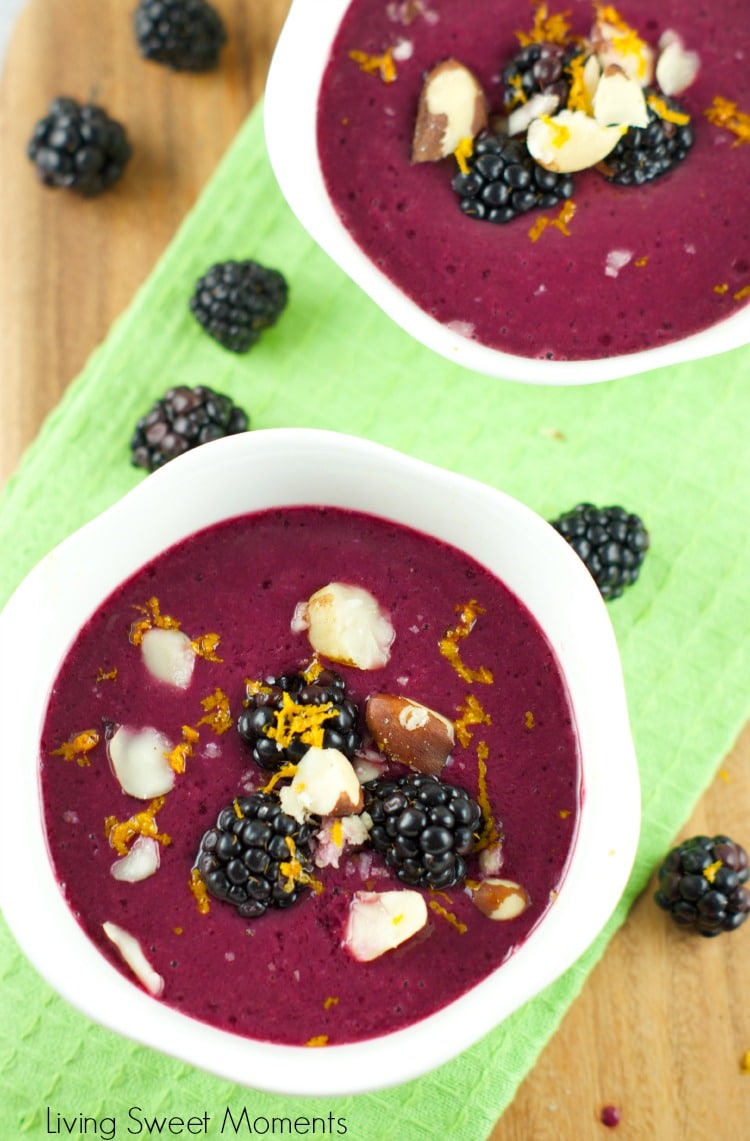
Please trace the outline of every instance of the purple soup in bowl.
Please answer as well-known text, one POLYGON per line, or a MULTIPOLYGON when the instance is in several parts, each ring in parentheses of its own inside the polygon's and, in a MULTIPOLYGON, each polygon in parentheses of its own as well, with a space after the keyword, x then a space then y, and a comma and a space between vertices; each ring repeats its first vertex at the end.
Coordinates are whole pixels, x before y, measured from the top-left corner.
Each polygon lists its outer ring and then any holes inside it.
MULTIPOLYGON (((750 176, 750 87, 746 59, 750 43, 742 4, 732 0, 709 6, 626 0, 613 8, 583 0, 538 6, 522 0, 489 0, 469 6, 459 0, 327 0, 294 0, 271 66, 265 101, 266 145, 280 186, 294 213, 321 247, 395 322, 424 345, 478 373, 523 382, 559 385, 599 382, 723 352, 750 341, 750 231, 741 188, 750 176), (495 225, 476 216, 481 194, 508 193, 501 176, 484 171, 489 185, 461 200, 452 186, 465 160, 450 153, 436 161, 412 161, 415 127, 426 75, 449 59, 468 69, 483 91, 490 118, 475 140, 507 130, 508 87, 503 72, 530 38, 559 34, 566 67, 585 36, 579 61, 589 57, 593 21, 602 13, 625 28, 617 66, 632 60, 631 44, 638 41, 657 61, 665 45, 698 65, 673 107, 651 74, 640 109, 672 132, 687 124, 693 142, 685 157, 659 176, 625 186, 607 179, 598 164, 570 174, 575 186, 569 199, 516 214, 512 221, 495 225), (539 10, 551 22, 534 28, 539 10)), ((513 135, 525 152, 524 132, 513 135)), ((664 87, 680 86, 672 73, 664 87)))
MULTIPOLYGON (((340 1095, 397 1084, 427 1071, 467 1048, 570 967, 608 921, 628 881, 640 830, 639 782, 616 643, 604 603, 586 568, 553 528, 521 503, 494 489, 363 440, 331 432, 277 429, 243 434, 207 445, 172 462, 50 553, 23 581, 0 616, 0 701, 6 736, 1 835, 6 869, 23 846, 25 874, 3 876, 2 909, 25 954, 65 999, 111 1030, 240 1083, 289 1094, 340 1095), (352 700, 360 706, 382 691, 407 701, 411 715, 437 709, 456 734, 439 782, 464 789, 481 804, 483 841, 467 859, 466 878, 446 889, 410 888, 361 836, 338 862, 316 858, 312 876, 319 884, 291 906, 249 916, 225 901, 193 891, 198 845, 228 804, 240 816, 254 793, 280 778, 255 764, 235 724, 271 675, 309 666, 312 659, 343 674, 352 700), (331 643, 311 646, 314 626, 299 619, 326 580, 368 591, 380 604, 388 633, 380 658, 343 660, 331 643), (371 956, 350 933, 354 907, 391 890, 422 896, 427 919, 397 945, 371 956), (146 724, 170 737, 185 763, 169 775, 169 791, 131 787, 119 767, 112 729, 127 726, 132 740, 146 724), (152 675, 145 665, 144 632, 184 636, 195 652, 189 679, 152 675), (113 822, 154 822, 139 833, 161 846, 156 868, 125 882, 113 871, 131 842, 113 822), (499 883, 517 886, 511 914, 479 908, 478 887, 499 883), (139 950, 134 959, 111 932, 126 932, 139 950), (226 694, 233 716, 226 726, 215 717, 226 694)), ((359 780, 371 780, 386 747, 363 730, 353 763, 364 765, 359 780)), ((417 774, 398 760, 383 779, 417 774)))

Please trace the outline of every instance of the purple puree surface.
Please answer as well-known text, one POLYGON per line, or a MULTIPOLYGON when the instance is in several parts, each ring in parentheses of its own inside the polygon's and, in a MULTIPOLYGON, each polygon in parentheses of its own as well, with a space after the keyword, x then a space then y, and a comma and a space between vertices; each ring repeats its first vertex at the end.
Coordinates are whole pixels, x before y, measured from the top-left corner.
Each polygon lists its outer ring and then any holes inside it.
MULTIPOLYGON (((576 833, 582 792, 577 740, 564 681, 547 641, 532 616, 503 584, 465 554, 392 522, 337 509, 310 507, 248 515, 201 531, 163 554, 119 588, 86 623, 62 665, 51 695, 41 742, 41 775, 47 839, 55 874, 71 911, 103 955, 135 982, 100 928, 108 920, 130 931, 165 982, 163 1002, 193 1017, 251 1038, 301 1045, 324 1034, 331 1044, 359 1040, 401 1028, 445 1006, 501 964, 538 924, 562 880, 576 833), (85 767, 52 752, 76 734, 110 721, 136 728, 152 726, 175 741, 204 714, 201 700, 220 688, 229 696, 234 719, 242 708, 246 679, 267 677, 309 664, 313 657, 306 633, 292 633, 290 623, 296 604, 333 579, 369 589, 390 614, 396 635, 389 664, 372 672, 337 666, 357 702, 380 690, 409 696, 455 719, 470 692, 491 716, 491 725, 474 726, 468 748, 457 746, 443 777, 478 794, 478 741, 488 744, 488 794, 504 833, 504 876, 525 885, 532 905, 514 921, 495 922, 480 914, 462 885, 432 897, 468 927, 464 934, 433 909, 425 931, 370 964, 355 962, 341 941, 353 891, 401 887, 377 854, 343 856, 340 867, 315 870, 324 892, 307 892, 295 907, 244 921, 231 905, 213 900, 208 914, 200 914, 188 883, 200 839, 234 797, 266 783, 270 775, 256 766, 233 727, 220 735, 203 725, 195 751, 156 817, 159 830, 171 836, 155 875, 135 884, 117 882, 109 872, 116 857, 105 836, 105 817, 125 820, 147 804, 123 793, 108 764, 103 735, 85 767), (197 657, 190 687, 181 691, 150 677, 128 633, 152 596, 193 640, 209 632, 220 634, 219 663, 197 657), (474 599, 485 609, 460 647, 467 667, 491 669, 493 684, 466 683, 439 650, 437 641, 460 620, 455 608, 474 599)), ((471 856, 469 873, 477 875, 476 856, 471 856)))
MULTIPOLYGON (((325 182, 337 213, 359 246, 393 283, 430 315, 488 346, 530 358, 597 359, 656 347, 705 329, 747 304, 750 281, 750 221, 746 191, 750 176, 750 145, 737 145, 737 137, 704 116, 716 95, 735 102, 741 111, 750 112, 750 27, 746 0, 686 3, 682 0, 623 0, 616 10, 653 47, 664 30, 675 29, 702 60, 698 79, 678 100, 692 120, 696 140, 684 163, 641 188, 612 185, 593 169, 575 175, 574 212, 568 236, 550 225, 534 243, 528 233, 542 213, 556 219, 560 210, 533 211, 499 226, 462 215, 450 181, 458 169, 453 158, 411 165, 409 154, 423 75, 443 59, 454 57, 475 72, 495 113, 502 108, 501 70, 520 47, 515 33, 532 29, 532 6, 517 0, 425 0, 421 11, 407 24, 397 16, 409 6, 384 0, 354 0, 343 19, 321 87, 318 112, 318 146, 325 182), (386 85, 377 73, 368 75, 348 56, 351 50, 379 55, 404 40, 412 46, 412 55, 396 62, 397 80, 386 85), (631 257, 615 276, 607 275, 607 256, 621 250, 631 257)), ((550 13, 567 12, 574 33, 590 32, 593 7, 589 0, 549 3, 550 13)))

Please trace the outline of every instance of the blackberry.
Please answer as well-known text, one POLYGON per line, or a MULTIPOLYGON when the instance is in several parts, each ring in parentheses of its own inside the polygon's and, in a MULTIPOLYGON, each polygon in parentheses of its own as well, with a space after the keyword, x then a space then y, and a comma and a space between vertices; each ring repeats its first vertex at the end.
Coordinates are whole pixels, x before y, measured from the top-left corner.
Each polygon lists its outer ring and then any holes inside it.
MULTIPOLYGON (((661 118, 652 105, 647 104, 649 124, 643 128, 630 127, 599 168, 609 182, 625 186, 637 186, 661 176, 684 160, 694 141, 694 133, 690 123, 682 125, 661 118)), ((683 113, 676 100, 659 95, 659 101, 673 112, 683 113)))
POLYGON ((45 186, 53 188, 67 188, 87 197, 97 196, 120 179, 132 152, 123 125, 109 117, 103 107, 90 103, 81 104, 73 98, 59 97, 51 102, 46 116, 37 122, 27 147, 27 153, 35 165, 38 177, 45 186))
POLYGON ((435 777, 422 774, 411 774, 395 780, 377 779, 364 784, 364 807, 374 822, 369 836, 375 849, 384 854, 386 862, 401 881, 411 886, 444 890, 464 880, 467 871, 466 857, 473 849, 482 828, 482 810, 465 789, 448 784, 435 777))
POLYGON ((546 42, 533 42, 524 46, 501 71, 503 105, 506 112, 526 102, 535 94, 553 94, 558 96, 561 109, 567 102, 570 89, 570 82, 566 69, 572 58, 582 50, 577 46, 546 42))
POLYGON ((244 353, 258 340, 262 331, 275 323, 287 304, 288 286, 282 274, 250 260, 230 261, 213 265, 197 282, 190 303, 190 309, 203 328, 224 347, 236 353, 244 353))
POLYGON ((619 597, 627 586, 636 581, 650 541, 649 535, 638 515, 629 513, 619 506, 599 508, 590 503, 580 503, 574 508, 551 521, 551 525, 562 535, 583 561, 595 580, 605 601, 619 597))
POLYGON ((750 914, 750 891, 744 886, 750 874, 747 851, 726 836, 718 835, 713 837, 697 836, 687 840, 671 850, 659 870, 659 887, 654 897, 660 907, 669 912, 674 922, 683 927, 692 928, 705 937, 713 937, 741 926, 750 914))
POLYGON ((552 208, 573 195, 573 178, 568 174, 559 174, 545 169, 534 161, 523 142, 500 135, 483 137, 476 143, 473 153, 467 161, 468 172, 456 174, 451 185, 460 199, 460 210, 469 216, 500 224, 506 223, 533 208, 552 208))
POLYGON ((359 712, 356 703, 347 697, 345 681, 333 670, 322 670, 316 675, 294 672, 267 678, 264 683, 248 682, 246 705, 237 720, 237 730, 242 740, 251 749, 254 760, 264 769, 275 771, 287 763, 298 763, 310 745, 317 744, 325 748, 336 748, 350 759, 362 743, 358 728, 359 712))
POLYGON ((226 41, 226 31, 219 13, 205 0, 141 0, 133 16, 134 35, 142 58, 169 66, 174 70, 201 72, 216 67, 220 50, 226 41))
POLYGON ((288 908, 298 901, 310 885, 312 862, 310 845, 312 830, 281 810, 278 796, 273 793, 257 792, 246 798, 237 798, 220 812, 215 826, 202 836, 194 865, 210 895, 234 905, 243 919, 262 916, 269 907, 288 908))
POLYGON ((246 413, 234 404, 230 398, 204 386, 194 387, 179 386, 171 388, 154 405, 148 414, 138 420, 130 445, 132 463, 151 472, 183 453, 209 441, 248 430, 249 423, 246 413))

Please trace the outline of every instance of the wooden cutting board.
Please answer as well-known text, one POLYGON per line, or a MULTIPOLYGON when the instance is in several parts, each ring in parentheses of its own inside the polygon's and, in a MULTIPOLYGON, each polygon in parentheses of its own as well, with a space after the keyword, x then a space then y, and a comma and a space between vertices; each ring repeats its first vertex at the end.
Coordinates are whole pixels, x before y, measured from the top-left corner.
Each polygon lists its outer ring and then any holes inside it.
MULTIPOLYGON (((271 52, 290 0, 214 0, 232 33, 219 72, 189 77, 139 63, 129 27, 134 0, 29 0, 17 26, 0 84, 0 485, 11 474, 42 421, 149 272, 195 200, 239 126, 261 94, 271 52), (137 146, 124 184, 100 199, 87 201, 41 189, 25 153, 26 139, 51 98, 59 94, 98 99, 126 125, 137 146)), ((750 930, 713 941, 676 939, 650 898, 651 889, 635 908, 491 1136, 494 1141, 585 1141, 610 1134, 599 1118, 602 1106, 617 1105, 623 1114, 615 1135, 623 1141, 707 1141, 721 1133, 730 1139, 750 1138, 750 1074, 741 1070, 742 1057, 750 1048, 750 1012, 745 979, 750 930)), ((750 818, 750 729, 728 759, 682 835, 720 831, 747 837, 750 818)), ((172 381, 165 361, 165 389, 172 381)))

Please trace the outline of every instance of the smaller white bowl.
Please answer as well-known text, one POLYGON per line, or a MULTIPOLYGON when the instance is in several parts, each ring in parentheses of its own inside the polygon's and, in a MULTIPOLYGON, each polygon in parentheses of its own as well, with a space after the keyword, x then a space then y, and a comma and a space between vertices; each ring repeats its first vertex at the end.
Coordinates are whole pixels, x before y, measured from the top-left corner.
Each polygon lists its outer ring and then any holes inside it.
POLYGON ((423 1074, 466 1049, 570 967, 605 925, 625 888, 636 852, 640 819, 639 781, 616 642, 604 602, 583 563, 552 527, 530 509, 497 490, 366 441, 336 433, 299 429, 276 429, 235 435, 189 452, 147 478, 117 504, 59 545, 25 578, 0 615, 0 723, 4 728, 0 775, 1 907, 17 940, 35 967, 63 997, 90 1017, 118 1033, 236 1082, 286 1094, 343 1095, 397 1084, 423 1074), (394 520, 464 550, 502 580, 531 611, 550 642, 567 683, 580 744, 583 792, 579 831, 559 896, 524 944, 503 965, 457 1001, 411 1027, 380 1038, 318 1050, 252 1041, 195 1021, 151 997, 115 969, 91 943, 65 903, 54 877, 45 842, 39 774, 40 737, 50 691, 63 659, 83 624, 115 588, 158 554, 198 530, 243 513, 309 503, 354 509, 394 520), (23 852, 23 876, 8 874, 23 852))
POLYGON ((266 143, 271 164, 284 197, 302 225, 329 256, 395 322, 419 342, 448 359, 475 372, 512 381, 556 386, 592 384, 717 354, 750 343, 750 306, 698 333, 652 349, 593 360, 542 360, 514 355, 491 348, 460 335, 430 316, 391 282, 355 242, 337 215, 326 190, 317 145, 317 111, 321 84, 339 27, 351 0, 294 0, 274 53, 266 87, 264 107, 266 143))

